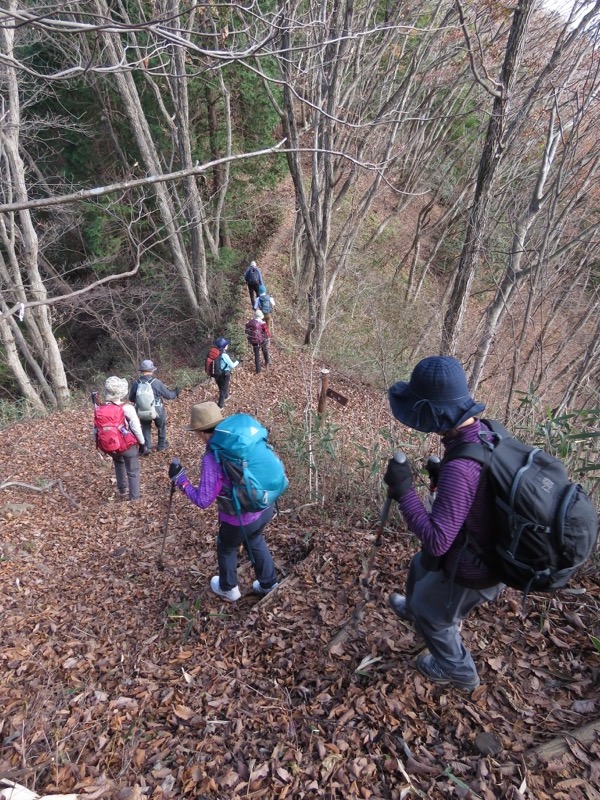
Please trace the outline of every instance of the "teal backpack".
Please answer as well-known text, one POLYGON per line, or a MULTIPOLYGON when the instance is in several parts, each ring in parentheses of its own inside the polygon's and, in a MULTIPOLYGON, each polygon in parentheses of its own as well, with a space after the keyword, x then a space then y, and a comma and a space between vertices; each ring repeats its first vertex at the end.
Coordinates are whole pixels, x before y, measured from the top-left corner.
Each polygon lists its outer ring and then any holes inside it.
POLYGON ((208 447, 231 480, 232 488, 229 496, 218 498, 219 508, 225 513, 239 516, 242 512, 263 510, 273 503, 285 492, 289 484, 282 462, 268 443, 268 431, 252 416, 245 414, 235 414, 225 419, 217 425, 210 439, 208 447))

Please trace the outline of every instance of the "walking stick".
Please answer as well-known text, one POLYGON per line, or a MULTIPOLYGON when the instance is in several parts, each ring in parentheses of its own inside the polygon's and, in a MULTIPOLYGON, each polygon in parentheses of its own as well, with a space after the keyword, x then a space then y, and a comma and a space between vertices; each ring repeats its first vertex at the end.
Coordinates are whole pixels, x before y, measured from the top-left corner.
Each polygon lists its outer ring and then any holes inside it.
MULTIPOLYGON (((385 525, 388 518, 392 503, 392 498, 387 497, 381 510, 379 520, 376 537, 368 557, 365 570, 361 582, 363 588, 368 586, 369 581, 373 566, 376 553, 382 542, 385 525)), ((405 463, 407 459, 404 453, 400 449, 394 453, 393 459, 399 464, 405 463)), ((365 596, 365 602, 369 598, 365 596)))
MULTIPOLYGON (((352 616, 340 629, 329 642, 328 650, 330 650, 336 645, 345 640, 349 632, 351 625, 361 620, 364 612, 364 609, 369 599, 368 586, 377 550, 382 544, 384 528, 388 518, 392 503, 392 498, 387 497, 382 507, 380 514, 376 537, 369 553, 360 583, 363 599, 356 608, 352 616)), ((394 453, 393 459, 400 464, 405 463, 407 459, 404 453, 400 449, 394 453)))
POLYGON ((439 457, 432 454, 428 459, 425 467, 429 477, 429 506, 428 511, 431 513, 432 508, 435 497, 441 464, 439 457))
POLYGON ((173 501, 173 497, 176 487, 175 481, 171 481, 167 512, 166 518, 164 526, 164 531, 160 553, 157 560, 157 567, 160 571, 164 570, 163 556, 166 540, 170 515, 173 501))

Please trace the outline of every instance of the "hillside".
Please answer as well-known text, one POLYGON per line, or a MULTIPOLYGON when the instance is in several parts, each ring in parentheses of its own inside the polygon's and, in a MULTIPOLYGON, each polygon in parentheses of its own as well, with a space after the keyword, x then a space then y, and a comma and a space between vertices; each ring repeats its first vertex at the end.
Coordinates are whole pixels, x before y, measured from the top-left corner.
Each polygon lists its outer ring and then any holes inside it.
MULTIPOLYGON (((385 603, 389 591, 402 587, 414 544, 394 510, 364 596, 358 582, 375 535, 378 496, 361 509, 365 488, 357 483, 354 508, 308 502, 308 486, 293 485, 267 535, 282 582, 278 591, 260 601, 250 593, 251 568, 243 559, 239 575, 243 598, 235 605, 221 603, 207 586, 216 569, 214 509, 202 512, 176 493, 166 540, 163 572, 157 569, 169 489, 166 467, 176 453, 195 478, 200 455, 196 439, 183 431, 192 403, 216 397, 214 387, 202 382, 168 405, 170 450, 142 461, 142 499, 134 504, 116 502, 112 463, 95 453, 90 436, 91 408, 86 404, 42 421, 16 424, 0 433, 1 474, 5 482, 23 482, 41 490, 45 482, 62 482, 43 491, 8 485, 0 495, 3 535, 0 583, 2 658, 0 705, 3 709, 0 775, 42 792, 78 792, 86 798, 378 798, 599 798, 600 749, 591 736, 585 745, 567 737, 565 751, 554 750, 549 764, 526 751, 596 720, 599 658, 587 635, 598 630, 598 590, 590 575, 582 575, 572 591, 529 599, 527 618, 519 618, 520 597, 509 589, 493 607, 483 607, 465 622, 464 636, 480 668, 482 684, 470 697, 430 684, 413 669, 419 644, 410 628, 392 616, 385 603), (366 598, 365 612, 349 624, 346 637, 330 651, 331 640, 366 598), (494 755, 482 755, 480 734, 496 734, 494 755)), ((317 385, 319 367, 288 342, 282 329, 273 345, 273 369, 255 376, 248 360, 236 373, 227 412, 250 411, 270 426, 275 444, 285 448, 290 407, 299 421, 317 385)), ((384 396, 366 387, 337 379, 334 386, 350 400, 345 408, 331 404, 328 419, 347 440, 374 441, 376 431, 391 424, 384 396)))

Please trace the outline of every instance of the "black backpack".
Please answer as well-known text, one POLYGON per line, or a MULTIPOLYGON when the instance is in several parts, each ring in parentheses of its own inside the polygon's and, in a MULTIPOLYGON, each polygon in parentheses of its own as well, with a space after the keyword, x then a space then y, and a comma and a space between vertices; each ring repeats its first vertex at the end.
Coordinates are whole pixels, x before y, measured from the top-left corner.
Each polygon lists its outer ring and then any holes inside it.
POLYGON ((598 514, 592 502, 581 486, 570 481, 562 462, 540 449, 526 444, 515 438, 497 421, 481 420, 493 434, 493 442, 488 442, 489 431, 480 432, 481 444, 469 443, 458 445, 443 458, 442 464, 457 458, 469 458, 482 464, 481 481, 490 478, 495 498, 495 522, 496 544, 493 553, 484 553, 470 538, 466 544, 474 548, 502 582, 527 594, 530 590, 550 592, 564 587, 578 568, 590 557, 597 543, 599 528, 598 514))

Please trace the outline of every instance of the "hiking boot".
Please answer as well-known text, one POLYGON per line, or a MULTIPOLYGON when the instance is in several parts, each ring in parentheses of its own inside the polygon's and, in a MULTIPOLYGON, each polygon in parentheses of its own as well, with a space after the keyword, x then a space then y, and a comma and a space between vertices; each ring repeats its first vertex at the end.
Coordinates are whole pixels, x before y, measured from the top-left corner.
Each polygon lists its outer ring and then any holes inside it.
POLYGON ((160 444, 156 447, 157 452, 166 450, 169 446, 169 442, 165 442, 160 444))
POLYGON ((252 588, 255 593, 259 595, 263 595, 263 596, 268 594, 279 586, 278 582, 274 583, 271 587, 267 588, 262 587, 259 581, 255 580, 252 585, 252 588))
POLYGON ((410 622, 414 622, 414 618, 407 606, 406 597, 398 593, 392 593, 388 599, 388 605, 397 616, 404 621, 410 622))
POLYGON ((220 587, 220 583, 219 576, 218 575, 211 577, 210 587, 213 592, 227 601, 234 602, 241 598, 241 593, 238 586, 236 586, 229 590, 223 591, 220 587))
POLYGON ((429 653, 424 652, 419 655, 416 660, 416 666, 419 671, 433 682, 442 685, 451 685, 460 690, 471 692, 480 685, 480 681, 477 676, 471 680, 465 681, 454 679, 449 676, 433 656, 429 653))

